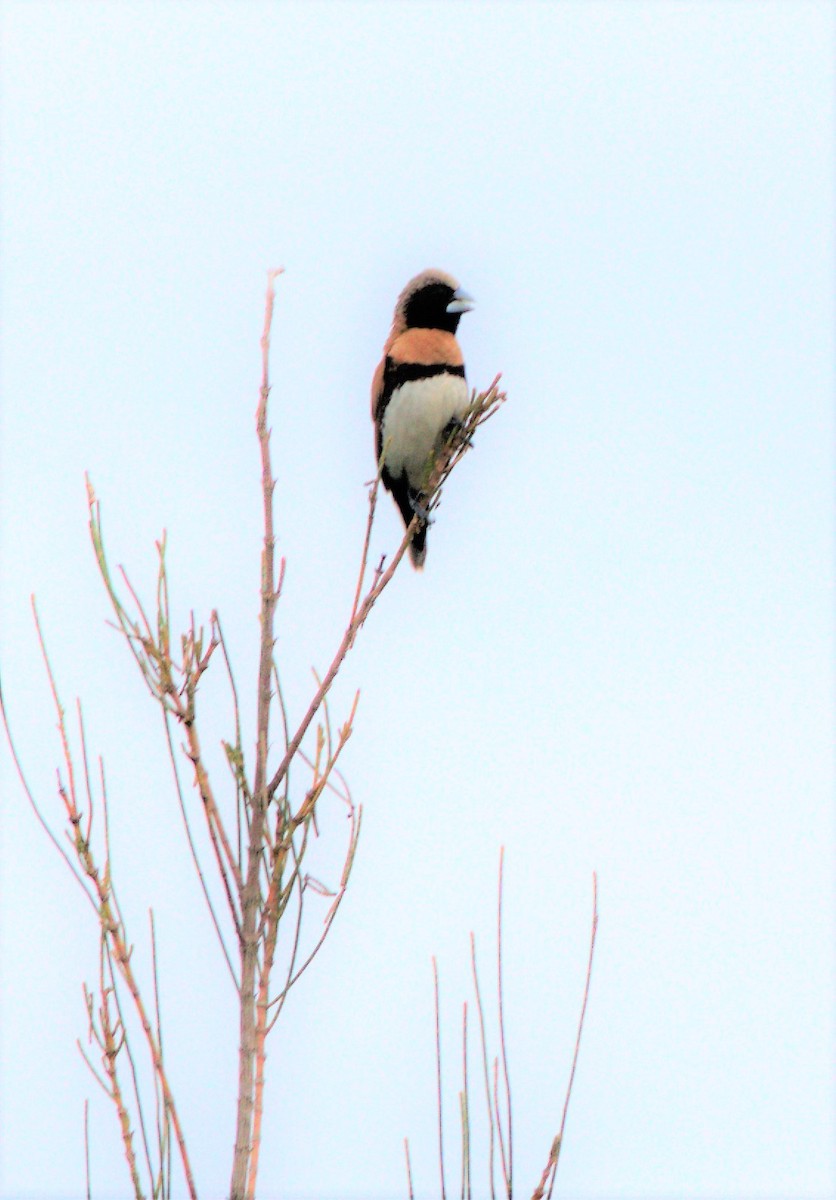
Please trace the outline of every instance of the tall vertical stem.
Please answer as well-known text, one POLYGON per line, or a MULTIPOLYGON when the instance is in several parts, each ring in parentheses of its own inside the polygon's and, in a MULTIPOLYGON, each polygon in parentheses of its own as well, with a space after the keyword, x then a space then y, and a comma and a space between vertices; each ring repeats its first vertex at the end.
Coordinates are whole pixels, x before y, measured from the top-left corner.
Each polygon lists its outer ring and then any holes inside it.
MULTIPOLYGON (((274 283, 279 271, 271 271, 268 276, 264 326, 261 342, 262 354, 262 379, 257 416, 257 430, 261 455, 264 520, 264 542, 262 556, 260 627, 260 647, 257 700, 256 759, 245 877, 241 896, 242 920, 240 943, 241 967, 239 1065, 239 1078, 236 1135, 230 1193, 231 1200, 244 1200, 248 1189, 248 1174, 251 1162, 256 1048, 256 978, 258 962, 259 919, 261 904, 260 867, 268 800, 266 783, 274 635, 274 617, 277 595, 275 584, 273 509, 274 482, 271 468, 267 411, 269 392, 269 347, 274 298, 274 283)), ((254 1194, 256 1182, 250 1181, 250 1194, 254 1194)))

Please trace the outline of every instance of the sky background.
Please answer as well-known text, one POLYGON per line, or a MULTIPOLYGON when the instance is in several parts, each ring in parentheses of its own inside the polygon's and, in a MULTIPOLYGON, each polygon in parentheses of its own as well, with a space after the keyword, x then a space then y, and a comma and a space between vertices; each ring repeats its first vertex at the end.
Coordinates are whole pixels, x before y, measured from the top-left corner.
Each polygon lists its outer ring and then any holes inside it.
MULTIPOLYGON (((600 924, 593 985, 556 1193, 565 1197, 833 1197, 836 1193, 833 727, 834 7, 823 3, 121 3, 2 4, 2 530, 0 664, 10 717, 31 786, 60 829, 54 772, 60 752, 28 602, 35 592, 65 706, 82 696, 91 751, 106 759, 115 869, 138 962, 148 962, 147 906, 156 909, 169 1066, 203 1196, 224 1195, 232 1150, 236 1043, 234 999, 189 862, 158 718, 125 648, 111 628, 86 529, 85 470, 101 498, 107 546, 146 599, 154 593, 155 541, 166 528, 175 627, 220 610, 252 734, 261 501, 254 425, 266 270, 279 264, 271 396, 279 549, 288 560, 277 647, 291 715, 301 715, 350 613, 374 461, 367 391, 401 286, 428 265, 450 270, 478 302, 459 329, 471 383, 483 387, 501 370, 509 399, 447 486, 422 576, 403 566, 371 617, 332 694, 335 721, 362 695, 343 769, 365 816, 352 886, 323 954, 293 995, 269 1048, 262 1197, 404 1198, 403 1136, 410 1136, 416 1193, 436 1196, 432 954, 440 969, 451 1194, 458 1194, 455 1135, 461 1002, 470 998, 468 932, 476 932, 490 1021, 498 855, 505 845, 505 1002, 513 1089, 517 1195, 531 1195, 560 1119, 586 970, 593 871, 598 871, 600 924)), ((73 1044, 86 1033, 81 983, 97 975, 96 922, 29 809, 2 747, 0 1197, 73 1197, 84 1193, 82 1105, 90 1097, 94 1196, 124 1196, 129 1189, 114 1116, 73 1044)), ((221 676, 206 679, 207 747, 232 731, 221 676)), ((400 519, 386 497, 373 532, 372 559, 397 547, 400 519)), ((346 825, 335 808, 324 820, 324 842, 338 847, 346 825)), ((483 1154, 474 1167, 474 1194, 487 1194, 483 1154)))

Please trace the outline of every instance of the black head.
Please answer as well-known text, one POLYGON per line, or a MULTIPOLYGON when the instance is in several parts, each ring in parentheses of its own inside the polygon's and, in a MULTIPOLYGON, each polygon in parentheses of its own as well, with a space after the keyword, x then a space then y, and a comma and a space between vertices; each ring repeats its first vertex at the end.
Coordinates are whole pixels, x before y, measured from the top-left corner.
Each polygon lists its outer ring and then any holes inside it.
POLYGON ((462 314, 473 307, 473 300, 460 289, 455 279, 440 270, 427 270, 414 278, 404 289, 399 298, 396 310, 396 320, 399 316, 405 328, 426 328, 444 330, 455 334, 462 314))

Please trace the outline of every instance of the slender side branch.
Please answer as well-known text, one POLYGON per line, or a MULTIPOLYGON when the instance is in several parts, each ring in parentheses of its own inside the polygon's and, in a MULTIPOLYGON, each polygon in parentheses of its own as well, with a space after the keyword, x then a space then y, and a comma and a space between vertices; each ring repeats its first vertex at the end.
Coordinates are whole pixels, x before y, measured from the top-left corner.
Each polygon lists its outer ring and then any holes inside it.
MULTIPOLYGON (((72 843, 86 892, 95 905, 109 961, 115 962, 118 971, 128 988, 147 1043, 154 1071, 162 1089, 170 1113, 190 1200, 196 1200, 196 1192, 188 1152, 173 1095, 170 1088, 159 1043, 154 1033, 131 963, 132 950, 127 941, 124 924, 111 882, 109 851, 102 870, 98 865, 91 842, 83 826, 83 815, 78 806, 73 758, 67 735, 64 714, 40 628, 37 624, 43 655, 58 720, 58 728, 67 776, 66 785, 59 777, 58 790, 72 833, 72 843)), ((106 848, 108 844, 106 795, 103 794, 106 848)), ((112 1081, 108 1093, 115 1100, 112 1081)))
POLYGON ((181 815, 193 863, 204 897, 233 985, 237 992, 239 984, 217 912, 209 891, 197 851, 179 773, 177 757, 175 752, 169 713, 164 710, 163 715, 167 747, 181 815))
MULTIPOLYGON (((107 959, 108 976, 121 1028, 125 1031, 124 1047, 128 1060, 134 1097, 147 1168, 153 1189, 154 1172, 151 1161, 151 1156, 140 1090, 138 1074, 130 1040, 127 1034, 127 1027, 122 1009, 118 985, 118 976, 114 967, 112 956, 107 941, 104 942, 107 959)), ((155 1078, 155 1095, 159 1092, 159 1081, 155 1078)))
POLYGON ((509 1183, 508 1159, 506 1153, 505 1139, 499 1101, 499 1059, 494 1057, 493 1068, 493 1095, 495 1115, 500 1152, 500 1158, 506 1193, 510 1200, 512 1195, 509 1183))
POLYGON ((409 1142, 408 1138, 404 1138, 404 1142, 407 1176, 409 1200, 414 1200, 414 1192, 412 1176, 409 1146, 409 1142))
POLYGON ((568 1111, 574 1080, 590 989, 591 977, 598 923, 597 890, 597 873, 593 873, 593 911, 589 952, 582 1004, 569 1079, 563 1109, 560 1130, 552 1145, 548 1163, 539 1187, 532 1200, 542 1200, 545 1181, 550 1177, 548 1196, 550 1200, 553 1193, 559 1156, 563 1141, 568 1111))
POLYGON ((89 1100, 85 1099, 84 1108, 84 1138, 85 1160, 85 1190, 86 1200, 91 1200, 90 1150, 89 1127, 89 1100))
POLYGON ((186 754, 194 769, 195 783, 204 805, 208 828, 236 933, 241 937, 241 920, 238 909, 244 884, 236 856, 231 846, 220 814, 203 760, 200 741, 194 720, 184 723, 187 741, 186 754))
POLYGON ((432 960, 434 983, 435 1017, 436 1047, 437 1088, 439 1157, 441 1192, 442 1200, 446 1200, 443 1130, 442 1079, 440 1020, 439 987, 437 962, 434 956, 432 960))
MULTIPOLYGON (((30 787, 24 772, 11 729, 2 690, 2 684, 0 684, 0 714, 15 769, 27 800, 36 818, 52 844, 64 861, 70 873, 77 883, 94 910, 98 911, 95 899, 74 862, 49 825, 30 787)), ((31 599, 36 625, 40 633, 34 596, 31 599)), ((43 652, 43 642, 41 638, 41 646, 43 652)), ((53 687, 53 698, 55 698, 55 692, 53 687)))
POLYGON ((470 939, 471 943, 471 956, 472 970, 479 1022, 483 1070, 487 1110, 489 1123, 489 1172, 491 1200, 495 1200, 494 1164, 495 1158, 495 1129, 494 1114, 491 1099, 487 1044, 484 1015, 477 967, 474 935, 471 931, 470 939))
POLYGON ((499 1029, 502 1066, 506 1097, 507 1115, 507 1168, 506 1183, 509 1200, 513 1190, 513 1136, 511 1090, 508 1068, 504 1013, 503 976, 502 938, 503 879, 504 875, 504 845, 500 851, 497 928, 498 1005, 499 1009, 499 1029))
POLYGON ((471 1176, 470 1117, 468 1067, 467 1051, 468 1047, 468 1035, 467 1002, 463 1006, 463 1088, 460 1098, 462 1133, 462 1175, 461 1192, 462 1200, 471 1200, 471 1176))
MULTIPOLYGON (((377 572, 363 600, 357 604, 365 573, 371 524, 374 513, 379 482, 377 478, 370 492, 369 515, 358 586, 348 625, 337 652, 296 732, 290 740, 285 753, 268 786, 268 797, 272 797, 280 785, 310 725, 317 713, 358 633, 376 602, 391 580, 411 541, 418 524, 418 518, 414 517, 404 534, 400 545, 388 568, 377 572)), ((440 500, 443 486, 453 469, 471 446, 474 431, 494 414, 505 401, 505 393, 498 391, 498 375, 486 392, 474 396, 464 422, 441 452, 430 480, 428 508, 436 507, 440 500)))

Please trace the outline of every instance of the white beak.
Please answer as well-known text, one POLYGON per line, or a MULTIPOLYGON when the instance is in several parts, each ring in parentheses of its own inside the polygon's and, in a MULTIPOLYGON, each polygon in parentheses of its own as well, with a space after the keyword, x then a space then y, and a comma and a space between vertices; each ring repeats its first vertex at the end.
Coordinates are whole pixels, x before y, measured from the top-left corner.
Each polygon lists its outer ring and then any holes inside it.
POLYGON ((452 299, 446 308, 446 312, 450 314, 461 314, 472 310, 474 306, 474 299, 461 289, 457 289, 454 293, 452 299))

